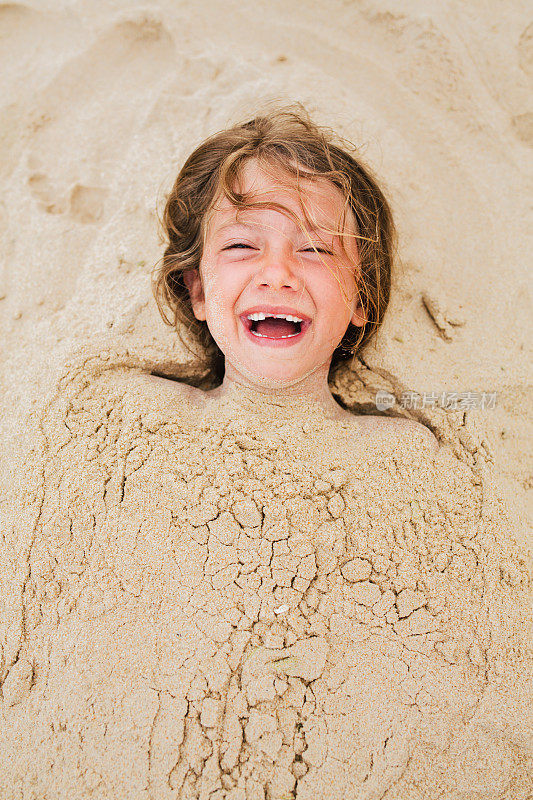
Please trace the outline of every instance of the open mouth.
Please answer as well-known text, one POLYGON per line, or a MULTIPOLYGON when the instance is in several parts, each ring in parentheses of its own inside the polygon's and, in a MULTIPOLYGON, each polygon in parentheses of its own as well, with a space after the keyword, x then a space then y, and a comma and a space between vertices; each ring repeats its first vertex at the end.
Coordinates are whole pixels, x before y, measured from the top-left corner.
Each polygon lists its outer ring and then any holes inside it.
POLYGON ((310 320, 295 321, 281 317, 267 316, 263 319, 256 320, 250 319, 245 315, 241 315, 240 318, 249 336, 257 341, 257 343, 272 344, 285 344, 294 343, 302 338, 311 324, 310 320))

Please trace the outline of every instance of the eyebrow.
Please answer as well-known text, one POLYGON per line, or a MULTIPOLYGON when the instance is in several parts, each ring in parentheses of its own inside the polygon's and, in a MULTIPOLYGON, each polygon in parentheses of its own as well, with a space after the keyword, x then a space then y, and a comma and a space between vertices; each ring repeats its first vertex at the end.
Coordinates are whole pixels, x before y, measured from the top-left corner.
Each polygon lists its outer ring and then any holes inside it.
MULTIPOLYGON (((263 227, 267 227, 271 228, 273 226, 265 226, 260 223, 255 224, 243 222, 237 222, 233 221, 223 225, 215 231, 215 236, 222 232, 230 228, 244 227, 250 229, 257 229, 263 227)), ((309 233, 320 234, 325 232, 319 229, 315 228, 310 228, 304 225, 304 232, 309 233)), ((298 229, 300 233, 302 229, 298 229)))

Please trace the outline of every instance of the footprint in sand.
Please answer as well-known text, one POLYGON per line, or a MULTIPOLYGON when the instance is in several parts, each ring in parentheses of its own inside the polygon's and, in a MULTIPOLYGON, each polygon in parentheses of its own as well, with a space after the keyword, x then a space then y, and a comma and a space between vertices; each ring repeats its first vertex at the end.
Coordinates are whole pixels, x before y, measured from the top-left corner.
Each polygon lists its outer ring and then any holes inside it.
POLYGON ((86 186, 76 183, 70 191, 61 191, 46 174, 37 171, 28 178, 28 184, 32 193, 44 211, 51 214, 61 214, 68 213, 76 221, 84 224, 97 222, 103 215, 105 199, 108 193, 104 188, 86 186))
POLYGON ((170 35, 160 22, 144 15, 136 19, 118 22, 96 39, 90 47, 67 63, 40 96, 40 103, 35 115, 28 168, 28 187, 40 206, 49 214, 67 214, 78 223, 91 224, 104 218, 108 187, 120 172, 127 148, 135 132, 144 122, 144 110, 151 108, 154 89, 171 67, 174 44, 170 35))
MULTIPOLYGON (((41 171, 37 170, 30 174, 28 180, 28 185, 32 194, 44 211, 51 214, 61 214, 65 213, 68 207, 68 200, 65 193, 62 197, 60 192, 49 177, 41 171)), ((35 164, 35 160, 31 160, 29 164, 35 164)))
POLYGON ((28 116, 35 103, 35 81, 28 80, 28 75, 39 75, 42 81, 46 79, 42 76, 50 72, 56 52, 64 52, 68 28, 58 16, 41 12, 22 4, 12 3, 0 3, 0 60, 4 67, 4 76, 0 104, 0 125, 2 145, 0 149, 0 174, 2 178, 8 177, 16 166, 26 147, 26 130, 28 116))

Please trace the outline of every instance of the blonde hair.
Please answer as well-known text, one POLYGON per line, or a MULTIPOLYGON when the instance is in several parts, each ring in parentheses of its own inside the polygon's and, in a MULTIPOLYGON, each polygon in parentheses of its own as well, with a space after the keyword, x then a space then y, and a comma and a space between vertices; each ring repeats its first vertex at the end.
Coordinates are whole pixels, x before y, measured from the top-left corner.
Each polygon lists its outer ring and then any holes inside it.
MULTIPOLYGON (((212 135, 195 149, 185 162, 167 198, 162 221, 167 245, 159 269, 153 277, 153 292, 160 313, 165 323, 175 328, 182 343, 181 331, 186 328, 200 346, 200 352, 193 352, 203 367, 209 366, 214 379, 220 383, 224 373, 224 357, 210 333, 205 321, 198 321, 194 315, 188 290, 183 279, 183 272, 198 269, 203 253, 206 222, 216 199, 224 194, 236 208, 280 207, 272 203, 252 202, 249 197, 235 190, 244 162, 257 158, 261 164, 278 167, 293 178, 303 207, 299 179, 326 179, 341 191, 345 199, 342 220, 351 209, 356 221, 356 239, 359 258, 358 291, 367 322, 360 328, 351 324, 332 356, 329 375, 342 362, 355 355, 375 334, 382 322, 390 297, 392 268, 396 244, 396 232, 390 207, 371 170, 349 151, 357 148, 328 130, 313 123, 304 109, 299 105, 297 110, 279 108, 212 135), (164 305, 170 310, 170 317, 165 314, 164 305)), ((341 243, 345 234, 341 225, 341 243)))

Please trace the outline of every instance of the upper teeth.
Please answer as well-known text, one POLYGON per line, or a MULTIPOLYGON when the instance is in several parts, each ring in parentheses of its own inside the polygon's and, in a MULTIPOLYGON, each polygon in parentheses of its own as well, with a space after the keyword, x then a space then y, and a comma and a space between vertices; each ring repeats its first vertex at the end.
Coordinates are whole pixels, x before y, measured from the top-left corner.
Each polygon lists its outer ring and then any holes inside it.
POLYGON ((252 321, 257 321, 266 319, 267 317, 282 318, 288 321, 297 322, 302 322, 303 319, 294 316, 282 314, 266 314, 262 312, 257 312, 247 315, 247 318, 252 321))

